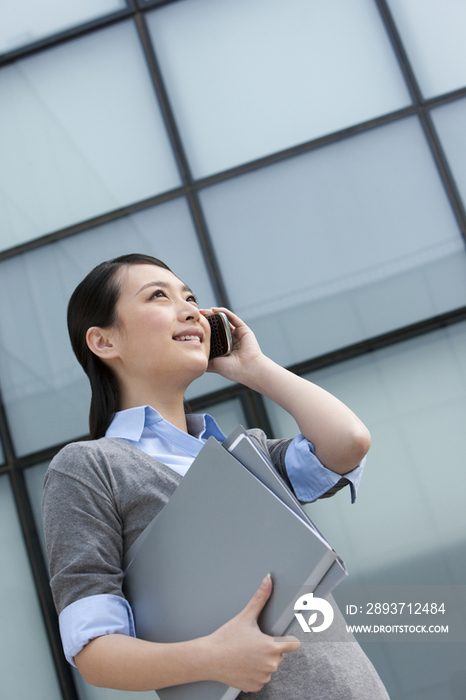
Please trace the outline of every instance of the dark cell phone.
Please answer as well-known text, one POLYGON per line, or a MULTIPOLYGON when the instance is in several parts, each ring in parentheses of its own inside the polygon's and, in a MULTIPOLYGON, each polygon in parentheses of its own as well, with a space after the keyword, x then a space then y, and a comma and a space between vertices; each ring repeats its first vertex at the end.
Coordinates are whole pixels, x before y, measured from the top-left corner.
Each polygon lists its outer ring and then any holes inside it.
POLYGON ((225 313, 221 312, 217 312, 206 317, 211 327, 211 342, 210 359, 221 356, 227 355, 232 351, 233 343, 229 321, 225 313))

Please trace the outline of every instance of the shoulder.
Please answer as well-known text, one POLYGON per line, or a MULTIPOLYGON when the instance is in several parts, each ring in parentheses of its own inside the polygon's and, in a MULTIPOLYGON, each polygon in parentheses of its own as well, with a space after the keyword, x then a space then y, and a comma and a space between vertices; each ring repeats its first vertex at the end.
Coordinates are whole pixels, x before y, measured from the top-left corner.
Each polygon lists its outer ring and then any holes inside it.
POLYGON ((91 460, 104 461, 109 459, 120 458, 132 450, 131 446, 123 440, 114 438, 108 438, 104 437, 96 440, 87 440, 69 443, 58 452, 52 460, 50 466, 56 469, 62 468, 70 462, 79 461, 87 461, 91 460))
POLYGON ((123 441, 109 438, 100 438, 102 439, 70 443, 60 450, 50 463, 48 472, 60 473, 72 477, 78 477, 90 469, 107 471, 110 465, 114 466, 123 461, 126 462, 130 459, 138 459, 141 455, 135 454, 133 448, 123 441))
POLYGON ((148 480, 156 481, 158 489, 173 490, 181 478, 165 465, 122 439, 105 437, 97 440, 77 442, 68 444, 54 457, 49 466, 44 483, 46 491, 51 482, 72 482, 83 485, 96 491, 108 491, 114 494, 132 492, 141 488, 141 484, 147 484, 148 480))
POLYGON ((72 482, 77 488, 79 484, 98 492, 105 491, 116 492, 132 479, 143 479, 145 474, 149 471, 157 470, 159 463, 144 453, 120 439, 112 438, 103 438, 96 440, 71 443, 61 449, 51 462, 47 471, 43 488, 47 490, 51 484, 68 484, 67 488, 71 487, 72 482))

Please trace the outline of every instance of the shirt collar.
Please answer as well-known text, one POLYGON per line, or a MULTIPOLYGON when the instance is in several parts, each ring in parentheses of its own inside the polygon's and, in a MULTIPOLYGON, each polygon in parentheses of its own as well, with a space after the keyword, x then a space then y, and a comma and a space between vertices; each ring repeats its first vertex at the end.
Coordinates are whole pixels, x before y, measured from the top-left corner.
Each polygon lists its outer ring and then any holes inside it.
MULTIPOLYGON (((117 412, 114 416, 110 425, 106 432, 106 437, 117 438, 121 438, 138 442, 141 438, 145 427, 150 425, 155 427, 157 423, 169 424, 157 411, 150 406, 146 405, 132 408, 117 412)), ((217 424, 214 418, 208 414, 187 414, 186 416, 188 431, 190 435, 206 441, 211 435, 221 442, 225 441, 225 436, 217 424)))

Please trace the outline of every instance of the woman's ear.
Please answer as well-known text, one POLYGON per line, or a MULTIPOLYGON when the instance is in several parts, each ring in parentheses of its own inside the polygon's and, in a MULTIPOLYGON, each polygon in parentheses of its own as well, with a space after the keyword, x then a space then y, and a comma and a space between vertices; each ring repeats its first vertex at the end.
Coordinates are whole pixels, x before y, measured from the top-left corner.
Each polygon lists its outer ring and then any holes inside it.
POLYGON ((97 327, 92 327, 87 330, 86 337, 86 342, 90 350, 97 356, 102 359, 112 359, 118 356, 117 350, 113 341, 112 333, 112 329, 104 329, 97 327))

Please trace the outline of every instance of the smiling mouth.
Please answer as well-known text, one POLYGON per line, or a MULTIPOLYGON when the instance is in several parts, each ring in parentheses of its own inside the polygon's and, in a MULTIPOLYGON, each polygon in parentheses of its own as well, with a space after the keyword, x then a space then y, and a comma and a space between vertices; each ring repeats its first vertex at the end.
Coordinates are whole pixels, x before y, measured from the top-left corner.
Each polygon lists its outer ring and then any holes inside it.
POLYGON ((200 344, 202 342, 200 337, 196 335, 186 335, 182 336, 178 336, 174 338, 175 341, 180 342, 187 342, 192 341, 196 342, 200 344))

